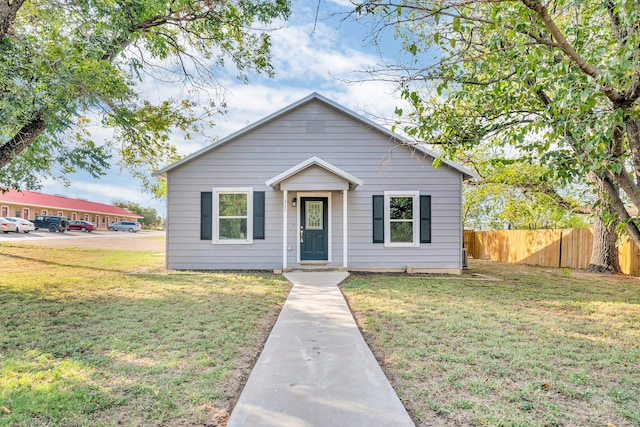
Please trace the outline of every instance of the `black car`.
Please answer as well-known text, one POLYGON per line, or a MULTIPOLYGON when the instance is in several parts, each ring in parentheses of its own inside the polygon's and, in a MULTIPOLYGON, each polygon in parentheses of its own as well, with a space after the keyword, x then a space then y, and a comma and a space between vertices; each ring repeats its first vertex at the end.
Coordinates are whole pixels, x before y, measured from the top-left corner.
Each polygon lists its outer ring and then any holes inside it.
POLYGON ((58 216, 37 216, 32 222, 34 223, 36 231, 40 228, 47 229, 51 232, 62 232, 66 231, 69 225, 69 222, 66 218, 58 216))

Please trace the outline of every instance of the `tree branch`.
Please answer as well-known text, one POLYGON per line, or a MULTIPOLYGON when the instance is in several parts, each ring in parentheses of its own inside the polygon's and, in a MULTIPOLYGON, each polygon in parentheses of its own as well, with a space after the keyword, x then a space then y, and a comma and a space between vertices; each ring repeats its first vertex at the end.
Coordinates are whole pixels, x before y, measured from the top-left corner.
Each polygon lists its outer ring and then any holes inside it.
POLYGON ((631 199, 635 206, 640 207, 640 188, 635 183, 627 171, 623 168, 619 174, 614 174, 613 172, 609 172, 609 178, 614 182, 618 183, 627 196, 631 199))
MULTIPOLYGON (((598 78, 601 74, 600 70, 586 61, 581 57, 567 40, 562 32, 557 26, 549 14, 547 8, 541 4, 538 0, 522 0, 522 3, 536 13, 553 38, 557 40, 558 48, 574 63, 586 74, 594 78, 598 78)), ((602 92, 610 99, 615 106, 624 108, 631 105, 635 100, 631 101, 614 89, 611 83, 606 83, 600 87, 602 92)), ((637 90, 640 96, 640 86, 637 90)), ((634 89, 633 93, 637 92, 634 89)))
POLYGON ((46 130, 46 123, 39 112, 35 116, 19 129, 13 137, 0 146, 0 165, 4 166, 10 162, 23 151, 39 136, 46 130))
POLYGON ((598 179, 602 181, 602 187, 608 196, 610 204, 617 214, 619 219, 625 224, 625 228, 629 235, 636 245, 640 246, 640 231, 628 212, 619 194, 617 189, 609 177, 601 177, 594 174, 598 179))
POLYGON ((25 1, 26 0, 0 0, 0 40, 2 40, 6 35, 11 33, 13 24, 17 15, 18 10, 19 10, 25 1))

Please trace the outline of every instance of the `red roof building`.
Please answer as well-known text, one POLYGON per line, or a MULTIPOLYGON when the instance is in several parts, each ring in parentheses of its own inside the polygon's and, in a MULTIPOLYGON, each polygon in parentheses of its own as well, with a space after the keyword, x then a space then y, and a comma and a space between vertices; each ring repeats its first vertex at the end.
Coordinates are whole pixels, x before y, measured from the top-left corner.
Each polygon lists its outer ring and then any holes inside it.
POLYGON ((38 215, 55 215, 65 217, 72 221, 81 220, 92 222, 100 228, 108 228, 109 224, 124 220, 129 221, 135 221, 143 217, 124 208, 102 203, 94 202, 84 199, 72 198, 59 195, 52 195, 29 191, 18 191, 11 189, 4 193, 0 192, 0 217, 13 216, 28 219, 33 219, 38 215))

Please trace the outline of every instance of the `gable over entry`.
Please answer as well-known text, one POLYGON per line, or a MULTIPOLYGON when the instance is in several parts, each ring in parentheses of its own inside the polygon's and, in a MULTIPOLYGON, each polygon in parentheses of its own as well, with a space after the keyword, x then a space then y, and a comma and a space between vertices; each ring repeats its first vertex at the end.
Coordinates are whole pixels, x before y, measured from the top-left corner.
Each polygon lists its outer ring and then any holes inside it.
MULTIPOLYGON (((287 170, 267 181, 266 184, 277 190, 282 191, 283 231, 282 241, 283 255, 283 269, 287 269, 287 252, 288 206, 287 208, 288 191, 295 191, 301 194, 325 194, 329 203, 331 191, 341 191, 343 196, 342 204, 343 208, 342 216, 343 220, 343 268, 347 269, 348 237, 348 191, 362 185, 363 181, 339 168, 319 158, 314 156, 287 170)), ((297 246, 299 260, 301 250, 300 241, 304 241, 301 234, 305 231, 303 223, 300 227, 300 237, 297 246)), ((331 242, 331 230, 328 229, 326 234, 329 242, 331 242)), ((328 215, 331 216, 331 209, 328 209, 328 215)), ((327 221, 328 227, 330 228, 331 221, 327 221)))
POLYGON ((275 189, 285 190, 308 191, 323 191, 346 190, 352 189, 363 184, 363 181, 333 165, 319 158, 314 156, 267 181, 266 185, 270 186, 275 189))

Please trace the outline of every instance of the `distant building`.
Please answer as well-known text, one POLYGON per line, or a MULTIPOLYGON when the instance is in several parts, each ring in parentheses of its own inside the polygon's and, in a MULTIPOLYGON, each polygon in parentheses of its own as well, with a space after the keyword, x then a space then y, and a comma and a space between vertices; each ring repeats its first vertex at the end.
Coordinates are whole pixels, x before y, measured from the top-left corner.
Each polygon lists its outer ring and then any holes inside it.
POLYGON ((102 229, 108 229, 109 225, 119 221, 136 221, 143 217, 124 208, 102 203, 94 202, 85 199, 73 198, 60 195, 52 195, 29 191, 18 191, 10 189, 4 193, 0 192, 0 217, 13 216, 28 219, 33 219, 39 215, 53 215, 65 217, 72 221, 81 220, 92 222, 102 229))

